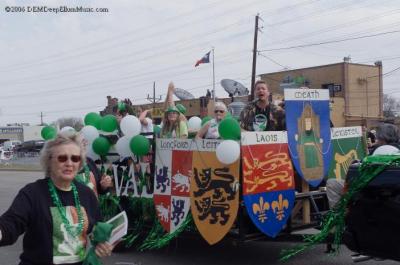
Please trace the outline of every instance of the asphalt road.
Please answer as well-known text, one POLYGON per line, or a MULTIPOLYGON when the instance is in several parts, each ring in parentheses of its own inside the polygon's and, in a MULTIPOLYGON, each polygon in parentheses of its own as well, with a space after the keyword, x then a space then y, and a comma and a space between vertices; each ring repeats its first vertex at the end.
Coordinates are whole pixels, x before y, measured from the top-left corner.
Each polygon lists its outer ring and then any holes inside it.
MULTIPOLYGON (((121 253, 115 253, 110 257, 103 260, 104 265, 154 265, 158 264, 169 265, 175 264, 196 265, 204 264, 211 265, 275 265, 279 264, 296 265, 315 265, 319 264, 330 265, 336 265, 353 264, 350 256, 351 252, 346 247, 342 247, 341 252, 335 256, 324 254, 325 247, 321 245, 285 263, 280 262, 278 259, 280 251, 295 245, 294 243, 260 242, 252 242, 237 246, 228 241, 216 244, 215 246, 208 246, 206 242, 200 238, 194 239, 179 239, 175 241, 168 247, 158 251, 138 252, 134 250, 128 250, 121 253)), ((38 172, 30 172, 0 171, 0 215, 8 208, 19 189, 28 183, 42 177, 42 173, 38 172)), ((18 257, 22 249, 22 241, 21 237, 15 245, 0 248, 0 265, 11 265, 18 264, 18 257)), ((399 263, 392 261, 379 261, 371 260, 359 264, 366 265, 390 265, 399 263)))

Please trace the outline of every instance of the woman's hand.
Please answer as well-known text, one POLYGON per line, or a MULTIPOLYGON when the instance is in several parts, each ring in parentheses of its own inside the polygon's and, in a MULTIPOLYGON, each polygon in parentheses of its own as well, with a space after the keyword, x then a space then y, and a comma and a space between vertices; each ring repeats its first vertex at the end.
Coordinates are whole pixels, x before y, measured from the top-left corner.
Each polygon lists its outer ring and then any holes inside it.
POLYGON ((96 245, 95 252, 97 256, 101 258, 103 257, 110 256, 113 249, 113 246, 110 244, 105 242, 103 243, 99 243, 96 245))

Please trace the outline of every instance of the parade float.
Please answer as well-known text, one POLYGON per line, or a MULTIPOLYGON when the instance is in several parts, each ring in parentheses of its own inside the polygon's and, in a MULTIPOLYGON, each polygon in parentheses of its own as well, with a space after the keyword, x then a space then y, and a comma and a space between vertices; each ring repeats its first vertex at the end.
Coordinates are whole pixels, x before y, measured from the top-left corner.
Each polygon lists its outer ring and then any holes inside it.
MULTIPOLYGON (((103 216, 107 219, 123 210, 127 211, 129 222, 129 232, 122 244, 127 247, 134 247, 140 250, 161 248, 178 236, 193 235, 202 236, 211 246, 225 239, 240 242, 259 239, 268 240, 302 240, 302 233, 294 233, 306 228, 320 226, 324 214, 328 209, 324 184, 327 178, 344 179, 353 160, 363 160, 366 154, 366 146, 361 127, 331 128, 329 116, 329 95, 327 90, 311 89, 285 89, 286 131, 241 132, 238 121, 229 116, 218 125, 221 140, 169 139, 156 138, 160 127, 155 126, 153 137, 140 136, 140 123, 136 117, 129 115, 123 118, 119 126, 112 114, 102 117, 96 113, 90 113, 85 116, 85 126, 81 132, 87 143, 87 156, 96 161, 100 171, 113 177, 114 186, 111 191, 99 197, 103 216)), ((42 132, 43 139, 52 139, 57 132, 55 128, 45 127, 42 132)), ((71 130, 62 127, 61 131, 71 130)))

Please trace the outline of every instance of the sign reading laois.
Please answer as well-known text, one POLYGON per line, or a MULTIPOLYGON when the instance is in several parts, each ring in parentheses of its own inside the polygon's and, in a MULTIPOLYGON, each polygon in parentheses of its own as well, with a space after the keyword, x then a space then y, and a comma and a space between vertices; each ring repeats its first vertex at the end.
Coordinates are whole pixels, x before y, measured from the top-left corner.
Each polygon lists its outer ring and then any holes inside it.
POLYGON ((362 133, 362 129, 359 125, 358 127, 350 127, 332 128, 331 133, 331 138, 333 149, 333 157, 330 168, 328 178, 336 178, 337 180, 344 179, 347 173, 349 167, 354 160, 362 160, 366 155, 366 144, 362 133))
POLYGON ((284 89, 285 102, 286 122, 287 128, 289 149, 292 160, 297 171, 311 186, 318 186, 323 179, 328 174, 332 153, 330 139, 331 132, 330 129, 329 103, 329 91, 322 89, 313 89, 304 88, 300 89, 284 89))
POLYGON ((286 132, 277 131, 275 132, 250 132, 242 133, 242 147, 241 145, 242 157, 243 191, 243 197, 246 208, 249 215, 254 224, 264 233, 274 238, 279 233, 286 223, 290 215, 295 199, 293 167, 288 152, 287 136, 286 132))

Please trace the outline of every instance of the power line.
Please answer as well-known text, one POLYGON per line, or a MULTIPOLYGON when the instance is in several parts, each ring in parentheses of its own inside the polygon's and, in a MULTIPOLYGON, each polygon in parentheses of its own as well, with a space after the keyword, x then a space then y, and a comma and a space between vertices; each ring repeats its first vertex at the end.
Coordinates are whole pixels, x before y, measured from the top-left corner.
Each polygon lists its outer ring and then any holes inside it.
POLYGON ((290 67, 286 66, 285 66, 281 64, 275 60, 265 55, 260 53, 259 51, 258 54, 258 55, 263 57, 276 64, 277 65, 281 66, 284 70, 290 69, 290 67))
MULTIPOLYGON (((155 58, 159 59, 159 56, 166 55, 170 56, 171 54, 180 53, 184 51, 189 48, 186 53, 188 53, 193 50, 189 47, 201 46, 203 44, 205 47, 211 40, 205 40, 202 42, 196 42, 190 45, 178 47, 170 47, 170 45, 164 45, 170 49, 164 50, 156 50, 155 54, 153 49, 146 49, 114 58, 112 60, 108 59, 101 62, 107 63, 103 66, 99 66, 99 62, 87 64, 82 67, 90 66, 95 66, 94 68, 90 68, 86 70, 75 67, 69 68, 73 71, 66 72, 66 70, 56 71, 51 73, 47 73, 48 77, 42 78, 37 78, 37 75, 32 76, 25 78, 19 78, 16 80, 9 80, 1 82, 0 83, 7 84, 7 83, 18 84, 30 83, 37 81, 43 81, 57 79, 60 77, 63 77, 71 75, 81 75, 93 72, 103 71, 110 68, 114 69, 117 67, 132 64, 132 63, 137 64, 138 62, 145 61, 155 58), (142 55, 145 50, 153 51, 151 55, 143 56, 140 58, 136 58, 130 59, 129 57, 137 54, 142 55), (109 63, 122 58, 126 62, 116 63, 109 63)), ((236 22, 222 28, 217 31, 220 31, 231 26, 237 25, 240 23, 236 22)), ((220 39, 230 38, 231 34, 227 36, 224 36, 220 39)), ((189 39, 196 39, 199 37, 193 37, 189 39)))
POLYGON ((391 34, 398 33, 400 32, 400 30, 394 30, 396 31, 391 31, 374 34, 361 36, 343 39, 337 40, 327 41, 316 43, 312 43, 308 44, 300 45, 285 47, 269 49, 260 50, 259 52, 276 51, 281 50, 285 50, 299 48, 303 48, 307 47, 323 45, 326 44, 343 42, 348 41, 360 39, 374 37, 378 36, 391 34))
MULTIPOLYGON (((160 30, 155 33, 149 33, 148 30, 150 27, 159 28, 158 23, 152 26, 148 26, 141 28, 148 33, 147 37, 141 37, 140 41, 150 38, 156 38, 162 33, 182 29, 182 27, 198 23, 204 22, 204 17, 199 17, 201 18, 188 20, 182 24, 165 29, 160 30)), ((210 17, 213 19, 220 18, 228 15, 228 14, 244 10, 242 9, 261 2, 257 0, 249 3, 246 3, 218 13, 210 17)), ((81 51, 76 54, 72 56, 67 57, 63 59, 59 59, 53 60, 53 62, 82 56, 86 56, 93 53, 99 53, 91 47, 87 47, 92 49, 89 51, 83 52, 81 51)), ((32 60, 32 62, 24 63, 18 66, 26 66, 31 67, 37 65, 49 64, 42 61, 49 57, 41 59, 32 60)), ((11 71, 20 70, 21 68, 16 69, 12 67, 16 65, 9 65, 4 69, 0 71, 11 71)), ((129 44, 133 42, 137 43, 138 37, 134 35, 134 39, 128 42, 126 42, 123 44, 129 44)), ((109 48, 115 48, 116 45, 111 45, 105 48, 99 50, 101 51, 109 48)), ((73 48, 75 49, 69 52, 76 52, 80 48, 73 48)), ((57 54, 53 54, 50 58, 57 57, 57 54)), ((166 23, 162 25, 167 25, 166 23)), ((117 43, 121 45, 122 43, 117 43)))
MULTIPOLYGON (((86 45, 79 46, 63 52, 58 52, 43 58, 35 59, 30 62, 21 63, 7 66, 10 67, 32 63, 44 63, 42 62, 53 58, 62 57, 66 54, 74 54, 78 50, 80 51, 79 55, 83 55, 81 50, 87 50, 85 49, 93 50, 93 47, 115 42, 117 40, 123 39, 130 36, 132 34, 137 33, 141 31, 145 31, 147 32, 149 28, 154 27, 160 28, 159 27, 161 23, 158 21, 152 24, 144 26, 127 32, 102 39, 101 40, 92 42, 86 45)), ((162 22, 165 22, 190 15, 198 12, 198 7, 184 13, 169 17, 161 21, 162 22)), ((200 8, 210 8, 217 5, 224 0, 221 0, 206 6, 200 8)), ((103 50, 112 47, 116 46, 107 46, 101 50, 103 50)), ((162 23, 162 25, 167 25, 166 23, 162 23)), ((133 35, 135 38, 136 40, 136 35, 133 35)))
MULTIPOLYGON (((174 68, 171 66, 163 68, 161 71, 152 71, 144 73, 129 75, 122 77, 118 77, 117 79, 103 80, 98 81, 79 85, 75 86, 65 87, 60 87, 60 88, 41 91, 37 91, 29 93, 22 93, 10 95, 3 95, 1 99, 5 99, 22 97, 31 96, 48 96, 55 95, 54 92, 62 92, 57 94, 61 94, 78 92, 81 93, 83 88, 86 88, 86 90, 93 90, 93 89, 97 90, 99 86, 109 85, 117 82, 117 85, 122 80, 127 80, 138 77, 142 77, 147 75, 151 75, 150 79, 144 79, 147 80, 154 79, 154 74, 162 72, 164 70, 168 71, 174 68), (87 87, 96 86, 91 89, 87 87)), ((219 57, 219 62, 223 61, 224 58, 230 58, 232 54, 239 53, 237 52, 231 52, 226 54, 219 57)), ((189 73, 193 72, 193 68, 185 71, 179 74, 189 73)), ((138 84, 143 85, 149 82, 147 81, 143 81, 138 84)), ((183 66, 187 69, 187 64, 180 64, 179 67, 183 66)), ((131 81, 127 81, 132 85, 131 81)), ((118 89, 113 90, 118 92, 118 89)))

